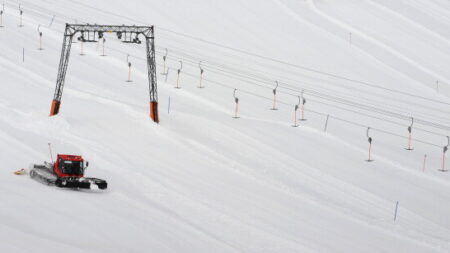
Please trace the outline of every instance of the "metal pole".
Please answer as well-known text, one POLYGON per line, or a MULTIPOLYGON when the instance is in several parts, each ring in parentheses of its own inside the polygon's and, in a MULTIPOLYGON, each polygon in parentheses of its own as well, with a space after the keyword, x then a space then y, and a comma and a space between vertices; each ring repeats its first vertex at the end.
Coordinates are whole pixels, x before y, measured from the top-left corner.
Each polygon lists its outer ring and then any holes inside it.
POLYGON ((406 150, 412 150, 411 145, 411 133, 409 133, 408 140, 408 149, 406 150))
POLYGON ((369 153, 368 160, 365 161, 369 162, 372 162, 373 160, 371 159, 372 143, 372 139, 369 135, 370 126, 369 128, 368 126, 366 133, 367 139, 368 137, 369 147, 369 153))
POLYGON ((179 85, 179 81, 180 71, 178 70, 177 74, 177 78, 176 87, 175 88, 179 89, 180 88, 179 85))
POLYGON ((169 49, 165 48, 165 55, 163 57, 163 73, 160 74, 163 75, 167 75, 168 71, 168 69, 166 73, 166 59, 168 54, 168 50, 169 49))
POLYGON ((442 167, 441 171, 444 172, 449 171, 445 169, 445 164, 446 166, 445 162, 446 162, 445 156, 447 151, 448 151, 448 147, 450 146, 450 138, 448 135, 447 138, 447 142, 448 142, 446 146, 443 147, 443 152, 442 163, 442 167))
POLYGON ((409 151, 413 150, 412 146, 411 142, 412 144, 412 128, 414 123, 414 119, 415 118, 411 117, 411 124, 407 129, 409 134, 408 137, 408 148, 407 146, 406 150, 411 150, 409 151))
POLYGON ((129 64, 128 78, 127 82, 131 82, 131 64, 129 64))
POLYGON ((446 161, 445 157, 445 153, 447 152, 443 152, 442 161, 442 170, 440 171, 445 172, 446 171, 445 168, 445 159, 446 161))
POLYGON ((164 58, 164 60, 163 63, 164 61, 163 66, 163 74, 162 72, 163 76, 166 72, 165 70, 166 68, 166 63, 164 58))
POLYGON ((167 69, 167 71, 165 75, 165 81, 167 84, 168 78, 168 76, 170 68, 169 66, 167 69))
POLYGON ((394 216, 394 223, 396 221, 398 209, 399 203, 399 201, 397 201, 396 204, 394 216))
POLYGON ((3 27, 4 27, 3 24, 3 20, 4 6, 4 2, 2 5, 2 10, 0 10, 0 28, 3 27))
POLYGON ((274 94, 273 99, 273 103, 272 110, 276 110, 276 94, 274 94))
POLYGON ((305 99, 303 94, 304 92, 302 89, 301 96, 302 103, 301 112, 301 119, 299 120, 303 121, 307 121, 306 120, 304 117, 304 106, 305 108, 306 99, 305 99))
POLYGON ((21 8, 21 4, 19 4, 20 19, 20 22, 19 27, 23 27, 22 20, 23 10, 21 8))
POLYGON ((105 53, 105 43, 106 39, 104 38, 103 37, 102 44, 102 55, 100 56, 106 56, 105 53))
POLYGON ((170 95, 168 98, 168 114, 170 114, 170 110, 171 100, 170 95))
POLYGON ((306 119, 304 117, 304 104, 303 104, 301 109, 301 113, 302 117, 301 116, 301 121, 305 121, 306 119))
POLYGON ((236 93, 237 89, 234 89, 233 94, 234 99, 235 103, 235 110, 234 117, 232 117, 236 119, 239 118, 238 116, 239 104, 239 99, 240 98, 236 97, 236 93))
POLYGON ((301 102, 301 99, 299 95, 298 97, 298 105, 297 103, 294 107, 294 125, 293 123, 292 127, 298 127, 297 120, 297 111, 299 106, 301 102))
POLYGON ((203 71, 200 75, 199 87, 197 88, 205 88, 203 87, 202 87, 203 73, 203 71))
POLYGON ((57 15, 53 15, 53 16, 49 25, 49 27, 51 27, 53 23, 56 16, 57 15))
POLYGON ((424 157, 423 164, 422 172, 424 172, 426 167, 426 160, 427 156, 425 153, 424 157))
POLYGON ((202 86, 202 82, 204 70, 201 65, 202 61, 200 61, 198 65, 200 70, 200 77, 199 84, 198 88, 203 88, 202 86))
POLYGON ((273 105, 271 109, 272 110, 277 110, 276 105, 277 100, 275 99, 277 99, 276 94, 277 96, 277 89, 279 84, 278 81, 275 81, 276 85, 276 87, 272 90, 273 94, 273 105))
POLYGON ((51 144, 52 143, 48 143, 49 151, 51 159, 52 164, 54 162, 52 153, 51 144))
POLYGON ((80 55, 84 56, 82 55, 84 55, 83 50, 83 41, 81 41, 80 44, 81 51, 80 55))
POLYGON ((292 127, 298 127, 299 125, 297 123, 297 108, 295 108, 294 111, 294 125, 293 123, 292 127))
POLYGON ((178 61, 180 62, 180 67, 177 71, 177 83, 175 88, 179 89, 180 88, 179 85, 179 79, 181 71, 182 71, 183 65, 182 61, 178 61))
POLYGON ((327 130, 327 128, 329 117, 330 115, 327 115, 326 122, 325 123, 324 132, 328 131, 327 130))
POLYGON ((444 153, 443 160, 443 171, 446 171, 445 166, 445 155, 444 153))

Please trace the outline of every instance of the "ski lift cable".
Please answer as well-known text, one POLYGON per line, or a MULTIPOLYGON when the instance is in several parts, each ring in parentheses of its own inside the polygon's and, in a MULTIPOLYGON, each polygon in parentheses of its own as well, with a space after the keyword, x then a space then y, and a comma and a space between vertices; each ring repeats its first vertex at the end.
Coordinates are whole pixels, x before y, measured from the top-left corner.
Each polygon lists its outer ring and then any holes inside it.
MULTIPOLYGON (((339 117, 331 115, 329 117, 349 124, 357 126, 366 128, 366 126, 362 124, 352 121, 339 117)), ((397 137, 404 139, 407 139, 408 137, 381 129, 372 127, 371 129, 378 132, 397 137)), ((263 99, 268 100, 272 99, 271 98, 263 96, 260 95, 255 93, 240 89, 239 91, 242 93, 246 94, 263 99)), ((420 139, 413 138, 411 139, 419 143, 426 144, 432 146, 441 148, 441 146, 430 142, 424 141, 420 139)), ((227 88, 234 89, 236 89, 232 87, 215 81, 207 80, 205 80, 211 84, 214 84, 222 86, 227 88)), ((318 114, 324 116, 330 115, 328 114, 312 110, 307 110, 308 112, 318 114)), ((293 105, 291 103, 287 103, 283 101, 280 101, 280 104, 291 106, 293 105)), ((190 74, 185 74, 188 75, 192 75, 190 74)), ((296 104, 297 106, 300 104, 296 104)))
MULTIPOLYGON (((318 95, 329 96, 331 95, 321 93, 321 92, 316 91, 309 88, 305 88, 301 87, 300 88, 309 90, 307 91, 309 92, 313 92, 317 94, 318 95)), ((294 89, 293 88, 285 87, 286 83, 283 83, 283 87, 280 88, 298 92, 299 91, 298 88, 294 89)), ((389 112, 384 109, 376 108, 378 110, 382 110, 391 114, 392 112, 390 111, 398 109, 396 108, 398 107, 393 107, 389 108, 389 112)), ((399 115, 404 119, 408 119, 409 121, 409 117, 402 114, 397 113, 396 117, 399 117, 399 115)), ((341 97, 339 97, 333 96, 332 98, 336 97, 336 99, 340 99, 349 100, 341 97)), ((215 73, 220 74, 215 71, 211 70, 211 72, 215 73)), ((437 111, 436 110, 435 108, 429 108, 432 109, 433 111, 437 111)), ((358 103, 356 102, 348 101, 351 103, 358 103)), ((364 105, 362 106, 369 107, 368 105, 364 105)), ((255 78, 250 78, 256 81, 255 78)), ((243 76, 243 77, 248 78, 250 77, 247 77, 243 76)), ((375 107, 372 106, 372 108, 375 108, 375 107)), ((244 80, 240 79, 238 80, 242 80, 242 81, 244 80)), ((357 104, 361 105, 360 103, 357 104)), ((268 82, 268 81, 269 80, 265 81, 268 82)), ((364 101, 367 102, 367 101, 368 100, 364 101)), ((238 75, 241 76, 243 75, 238 75)), ((268 88, 270 87, 265 87, 268 88)))
MULTIPOLYGON (((388 111, 374 107, 369 106, 360 104, 340 98, 337 98, 329 97, 329 95, 323 94, 321 94, 317 92, 308 90, 307 92, 312 94, 309 95, 313 95, 324 99, 327 100, 336 102, 359 108, 360 109, 364 109, 389 116, 398 118, 404 120, 408 119, 408 121, 410 117, 400 114, 388 111)), ((446 126, 439 124, 427 121, 422 120, 421 123, 434 127, 439 128, 446 130, 450 130, 450 128, 446 126)), ((270 89, 270 87, 260 84, 254 84, 261 87, 270 89)), ((286 94, 295 96, 295 94, 282 92, 286 94)), ((298 90, 294 90, 292 91, 296 91, 298 90)))
MULTIPOLYGON (((358 126, 359 124, 361 127, 361 124, 347 120, 345 119, 330 115, 330 117, 345 122, 358 126)), ((407 138, 407 137, 389 132, 384 130, 374 128, 374 130, 387 134, 403 138, 407 138)), ((251 92, 241 90, 242 93, 244 93, 262 98, 271 100, 270 99, 270 98, 265 97, 251 92)), ((423 141, 422 140, 414 139, 417 142, 427 144, 438 147, 439 146, 432 143, 423 141)), ((313 113, 317 113, 321 115, 328 115, 328 114, 317 112, 312 110, 308 110, 308 111, 313 113)), ((285 103, 287 102, 280 101, 281 104, 289 105, 291 103, 285 103)), ((209 80, 205 80, 208 81, 208 82, 218 84, 218 82, 213 82, 209 80)), ((227 85, 223 85, 221 86, 225 86, 227 85)), ((449 143, 450 145, 450 140, 449 143)))
MULTIPOLYGON (((297 64, 293 64, 288 62, 260 55, 224 45, 197 37, 179 32, 159 26, 154 26, 159 28, 163 32, 170 34, 187 38, 207 44, 239 53, 257 58, 263 59, 269 61, 296 68, 306 70, 306 71, 334 78, 346 81, 350 83, 358 84, 395 93, 400 94, 411 96, 416 98, 434 102, 442 104, 450 105, 450 103, 437 100, 404 92, 397 90, 386 88, 380 85, 358 80, 328 72, 315 69, 297 64)), ((136 19, 92 6, 81 2, 80 1, 72 0, 72 2, 78 5, 106 14, 113 16, 118 17, 142 24, 148 22, 142 22, 136 19)))
MULTIPOLYGON (((389 123, 396 124, 394 125, 404 126, 404 124, 392 121, 382 118, 371 115, 369 115, 359 112, 345 108, 339 107, 335 105, 331 105, 323 102, 322 101, 318 101, 314 99, 310 99, 310 101, 317 103, 323 104, 334 108, 338 108, 338 109, 354 113, 367 117, 372 118, 389 123)), ((416 128, 417 130, 425 132, 439 136, 445 136, 442 134, 423 129, 419 128, 416 128)), ((193 77, 195 76, 187 72, 184 73, 189 76, 193 77)), ((314 112, 309 109, 305 109, 305 111, 314 112)), ((289 94, 289 95, 296 96, 298 95, 290 93, 289 94)), ((211 79, 206 81, 211 82, 211 79)), ((141 60, 146 60, 142 58, 141 58, 141 60)), ((284 103, 281 100, 280 103, 284 103)), ((322 113, 320 114, 327 115, 323 113, 322 113)))

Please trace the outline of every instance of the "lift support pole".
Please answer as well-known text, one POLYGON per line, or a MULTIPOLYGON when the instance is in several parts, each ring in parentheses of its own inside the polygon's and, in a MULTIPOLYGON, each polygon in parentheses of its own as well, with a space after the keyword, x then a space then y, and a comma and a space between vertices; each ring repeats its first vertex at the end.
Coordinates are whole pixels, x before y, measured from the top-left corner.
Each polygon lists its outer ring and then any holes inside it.
POLYGON ((50 116, 53 116, 59 113, 61 101, 69 58, 72 41, 75 34, 80 33, 78 40, 84 42, 97 42, 96 38, 99 39, 103 38, 103 33, 116 33, 117 37, 125 43, 131 43, 142 44, 138 37, 141 33, 145 38, 146 42, 149 87, 150 107, 150 116, 153 121, 157 123, 159 122, 158 113, 158 101, 157 90, 156 67, 155 57, 154 34, 154 26, 118 26, 112 25, 66 24, 60 61, 57 78, 55 91, 52 103, 51 105, 50 116))

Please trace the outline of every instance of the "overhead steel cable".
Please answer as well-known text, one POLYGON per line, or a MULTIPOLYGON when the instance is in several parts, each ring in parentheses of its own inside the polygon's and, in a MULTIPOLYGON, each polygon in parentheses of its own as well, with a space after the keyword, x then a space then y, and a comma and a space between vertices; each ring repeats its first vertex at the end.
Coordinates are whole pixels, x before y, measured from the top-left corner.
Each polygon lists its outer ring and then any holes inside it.
MULTIPOLYGON (((242 74, 224 70, 207 64, 205 64, 205 69, 209 69, 208 70, 213 73, 220 74, 219 72, 223 72, 225 76, 228 76, 235 79, 234 75, 240 77, 259 82, 264 82, 268 84, 272 84, 273 80, 266 77, 261 77, 256 75, 252 75, 252 77, 242 74)), ((288 83, 284 82, 279 82, 283 84, 280 88, 298 92, 302 90, 306 90, 309 92, 314 92, 317 94, 321 94, 325 96, 335 97, 339 99, 343 99, 342 97, 332 96, 323 93, 310 88, 302 87, 297 87, 288 83)), ((184 59, 186 58, 170 56, 173 59, 184 59)), ((194 64, 196 62, 188 59, 186 62, 194 64)), ((399 109, 391 107, 388 112, 392 112, 390 111, 399 109)), ((411 116, 406 116, 400 113, 405 119, 405 117, 409 118, 411 116)), ((446 113, 448 111, 437 110, 441 112, 446 113)), ((436 110, 435 108, 429 108, 430 109, 436 110)), ((372 106, 373 109, 377 107, 372 106)), ((204 61, 208 63, 210 61, 204 61)), ((362 104, 366 107, 367 105, 362 104)), ((427 106, 422 107, 428 108, 427 106)), ((245 81, 240 79, 238 80, 245 81)), ((265 88, 269 88, 268 86, 265 88)), ((407 103, 410 105, 411 103, 407 103)), ((296 82, 299 83, 301 82, 296 82)), ((351 98, 354 99, 356 98, 351 98)))
MULTIPOLYGON (((418 119, 418 123, 428 125, 432 127, 439 128, 445 130, 450 130, 450 127, 448 127, 444 125, 428 121, 424 120, 418 119)), ((402 115, 400 114, 396 114, 398 115, 393 117, 400 117, 404 119, 406 119, 410 117, 408 116, 402 115)), ((389 113, 391 113, 391 112, 384 110, 380 109, 376 109, 389 113)), ((305 91, 310 92, 310 89, 304 89, 305 91)), ((365 105, 359 104, 366 107, 368 107, 365 105)), ((297 90, 292 90, 298 92, 300 92, 297 90)), ((89 5, 81 4, 87 6, 89 5)), ((351 103, 353 102, 347 101, 351 103)), ((77 1, 72 1, 75 2, 77 1)), ((282 87, 285 88, 287 87, 282 87)), ((328 95, 323 95, 326 96, 328 95)), ((94 9, 96 9, 95 7, 94 9)), ((406 94, 405 92, 404 94, 406 94)), ((372 108, 374 108, 373 106, 372 108)))
MULTIPOLYGON (((328 115, 332 118, 336 119, 355 125, 355 126, 366 127, 362 124, 338 117, 334 116, 324 113, 308 109, 305 109, 305 111, 322 115, 328 115)), ((240 89, 239 91, 243 93, 271 101, 273 99, 268 97, 262 96, 253 92, 248 91, 240 89)), ((207 82, 225 87, 232 89, 236 88, 213 80, 204 79, 205 82, 207 82)), ((404 136, 397 134, 384 130, 375 128, 370 128, 383 133, 403 138, 409 138, 404 136)), ((414 141, 430 145, 437 147, 441 147, 442 146, 428 142, 417 139, 413 139, 414 141)), ((285 101, 279 101, 280 104, 292 106, 294 104, 283 102, 285 101)), ((185 74, 192 77, 197 77, 197 76, 186 72, 185 74)), ((134 57, 141 60, 146 60, 141 57, 135 56, 134 57)), ((429 131, 425 130, 430 133, 439 135, 443 136, 443 135, 429 131)), ((123 51, 110 48, 113 50, 123 53, 123 51)), ((386 119, 377 118, 380 120, 387 121, 385 122, 394 123, 384 120, 386 119)), ((435 124, 435 126, 440 126, 439 124, 435 124)), ((372 117, 365 115, 363 116, 372 117)), ((419 122, 420 120, 415 119, 419 122)), ((294 94, 286 93, 292 95, 294 94)), ((429 123, 431 122, 423 121, 429 123)), ((414 129, 421 130, 416 128, 414 129)), ((343 109, 348 110, 349 109, 343 109)))
MULTIPOLYGON (((372 106, 367 105, 356 102, 350 101, 346 99, 328 95, 312 90, 308 88, 295 89, 284 86, 285 82, 279 82, 281 88, 295 92, 299 93, 299 92, 303 91, 307 94, 315 97, 334 102, 369 111, 399 119, 406 120, 410 120, 411 116, 409 116, 379 108, 372 106)), ((440 129, 450 131, 450 127, 437 123, 421 119, 417 119, 417 123, 440 129)), ((262 83, 268 83, 265 81, 260 81, 254 78, 248 78, 257 82, 257 83, 246 80, 238 79, 266 89, 272 89, 272 87, 262 83)), ((282 91, 279 92, 282 93, 293 96, 297 96, 299 94, 294 94, 282 91)), ((218 73, 213 70, 206 64, 204 63, 205 69, 209 69, 213 72, 218 73)), ((195 63, 194 62, 186 59, 186 63, 187 62, 195 63)), ((227 75, 231 78, 233 76, 227 75)), ((247 78, 246 76, 242 78, 247 78)))
MULTIPOLYGON (((367 128, 367 126, 357 122, 352 121, 339 117, 316 111, 315 110, 305 109, 305 111, 306 111, 320 115, 325 116, 329 115, 330 118, 333 118, 338 120, 344 122, 357 126, 365 128, 367 128)), ((262 99, 271 101, 273 99, 272 98, 260 95, 253 92, 247 91, 248 90, 239 89, 239 92, 253 96, 262 99)), ((394 133, 381 129, 371 127, 373 130, 389 135, 402 138, 404 139, 408 139, 408 137, 404 136, 394 133)), ((208 83, 218 85, 223 87, 231 89, 235 89, 235 87, 215 81, 207 79, 203 80, 208 83)), ((439 145, 429 142, 414 138, 411 139, 417 142, 424 144, 430 145, 435 147, 442 148, 442 145, 439 145)), ((290 107, 295 105, 292 103, 288 103, 283 101, 279 101, 279 104, 282 104, 290 107)), ((197 76, 187 72, 184 74, 192 77, 196 77, 197 76)))
MULTIPOLYGON (((300 65, 291 63, 281 60, 265 56, 239 49, 224 45, 201 38, 175 31, 162 27, 158 25, 155 25, 158 29, 167 33, 187 38, 207 44, 239 53, 257 58, 262 59, 284 65, 299 69, 305 70, 309 72, 331 77, 349 82, 387 91, 399 94, 401 94, 428 101, 442 104, 446 105, 450 105, 450 103, 421 96, 397 90, 384 87, 380 85, 358 80, 344 76, 300 65)), ((142 24, 148 23, 140 20, 102 9, 74 0, 70 1, 74 3, 89 9, 98 11, 99 13, 106 14, 121 18, 142 24)))
MULTIPOLYGON (((209 72, 220 74, 217 71, 223 72, 232 75, 237 75, 237 76, 251 80, 264 82, 268 84, 272 84, 274 80, 284 80, 281 78, 274 78, 262 77, 262 75, 258 75, 240 70, 234 69, 227 66, 215 63, 211 63, 208 59, 207 63, 208 63, 209 72), (246 75, 248 75, 256 78, 251 78, 246 75), (229 69, 231 71, 223 70, 225 69, 229 69)), ((407 113, 409 116, 409 110, 405 108, 400 108, 396 105, 397 106, 387 104, 384 102, 381 106, 385 108, 389 111, 397 111, 401 114, 407 113)), ((189 54, 182 53, 178 50, 174 50, 170 49, 175 55, 172 59, 187 59, 184 57, 179 57, 176 55, 185 55, 189 59, 195 59, 191 62, 194 64, 199 58, 187 55, 189 54)), ((300 93, 299 89, 304 90, 306 89, 311 90, 315 90, 311 88, 300 87, 284 82, 282 89, 285 88, 290 89, 300 93)), ((423 109, 432 111, 433 113, 438 112, 450 114, 450 111, 445 111, 435 107, 430 107, 426 105, 421 105, 419 109, 423 109)), ((372 103, 372 107, 378 104, 376 108, 380 108, 379 101, 372 101, 365 98, 364 101, 365 105, 372 103)), ((431 113, 427 112, 416 111, 415 116, 422 115, 422 117, 427 117, 431 113)), ((409 106, 416 105, 410 102, 402 101, 397 96, 395 102, 401 102, 409 106)), ((375 96, 381 96, 381 94, 379 95, 368 93, 364 91, 364 95, 375 96)), ((354 96, 350 96, 350 99, 355 100, 360 100, 360 97, 356 98, 354 96)), ((297 84, 303 84, 305 82, 293 80, 297 84)), ((434 118, 440 118, 441 120, 448 119, 437 116, 434 116, 434 118)), ((342 99, 342 96, 349 97, 348 93, 338 97, 342 99)), ((333 93, 339 93, 339 91, 333 91, 333 93)), ((323 92, 316 91, 316 92, 323 93, 323 92)), ((332 96, 336 98, 336 95, 332 96)), ((363 91, 358 91, 362 93, 363 91)), ((353 90, 356 88, 352 88, 353 90)))
MULTIPOLYGON (((408 127, 404 124, 403 124, 382 118, 371 115, 364 114, 364 113, 353 110, 346 108, 340 107, 335 105, 331 105, 327 103, 313 99, 309 99, 311 101, 342 110, 374 119, 404 127, 408 127)), ((241 92, 247 94, 264 99, 268 100, 272 100, 272 98, 262 96, 258 94, 241 89, 238 90, 241 92)), ((207 82, 222 86, 227 88, 234 89, 235 87, 228 85, 224 84, 220 82, 209 79, 203 79, 207 82)), ((444 137, 447 135, 440 133, 438 133, 421 128, 415 127, 416 130, 431 134, 438 136, 444 137)), ((198 76, 187 71, 183 71, 185 75, 195 78, 198 76)), ((316 111, 309 109, 305 109, 305 111, 311 112, 322 115, 328 115, 325 113, 320 113, 316 111)), ((270 88, 262 84, 256 83, 257 86, 269 89, 270 88)), ((292 106, 294 105, 283 101, 278 101, 282 104, 292 106)), ((284 92, 286 94, 295 97, 299 96, 297 94, 284 92)), ((125 52, 121 50, 110 48, 111 50, 119 52, 125 54, 125 52)), ((133 57, 142 60, 146 60, 139 56, 135 56, 133 57)), ((406 119, 410 120, 410 116, 406 119)), ((331 99, 330 102, 334 102, 331 99)), ((161 65, 160 63, 156 65, 161 65)), ((188 62, 190 61, 185 61, 188 62)), ((335 117, 337 116, 332 116, 335 117)))

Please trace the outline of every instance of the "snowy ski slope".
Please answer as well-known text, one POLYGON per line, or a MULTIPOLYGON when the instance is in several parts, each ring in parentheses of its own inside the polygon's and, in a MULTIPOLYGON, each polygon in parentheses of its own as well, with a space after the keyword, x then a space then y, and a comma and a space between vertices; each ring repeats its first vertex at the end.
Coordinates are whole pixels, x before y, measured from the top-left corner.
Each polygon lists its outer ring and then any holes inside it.
POLYGON ((354 0, 184 1, 20 0, 24 26, 20 28, 19 1, 5 2, 0 41, 0 252, 350 252, 450 252, 450 172, 441 172, 444 147, 450 134, 450 3, 445 0, 354 0), (101 57, 102 44, 84 44, 84 56, 80 55, 80 42, 73 44, 59 116, 48 117, 58 66, 65 23, 81 23, 155 25, 160 123, 155 125, 148 116, 148 86, 144 45, 121 44, 114 34, 106 34, 105 57, 101 57), (106 192, 69 191, 46 186, 11 172, 49 159, 47 143, 52 143, 56 153, 82 154, 91 163, 86 175, 107 179, 110 187, 106 192), (302 93, 306 101, 303 121, 298 121, 299 127, 293 127, 294 109, 302 93), (373 162, 365 162, 368 156, 367 127, 373 142, 373 162), (415 119, 412 128, 412 151, 406 151, 411 116, 415 119), (233 89, 239 99, 239 119, 234 119, 233 89), (167 47, 168 77, 163 76, 163 56, 167 47), (132 83, 125 82, 128 73, 127 54, 132 64, 132 83), (276 110, 272 110, 274 82, 278 81, 276 110), (199 61, 204 70, 203 89, 199 89, 199 61), (179 83, 182 89, 175 89, 180 61, 184 61, 179 83), (43 50, 39 50, 38 24, 43 34, 43 50), (400 205, 395 223, 394 211, 397 200, 400 205))

